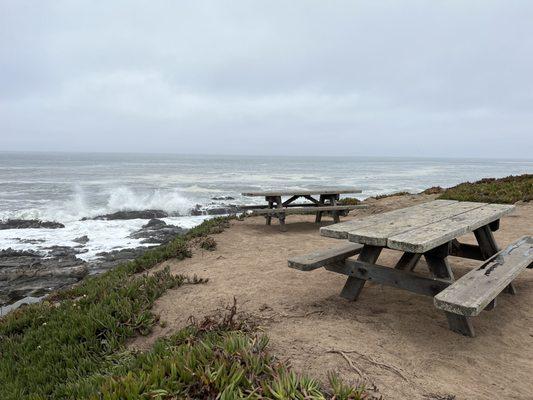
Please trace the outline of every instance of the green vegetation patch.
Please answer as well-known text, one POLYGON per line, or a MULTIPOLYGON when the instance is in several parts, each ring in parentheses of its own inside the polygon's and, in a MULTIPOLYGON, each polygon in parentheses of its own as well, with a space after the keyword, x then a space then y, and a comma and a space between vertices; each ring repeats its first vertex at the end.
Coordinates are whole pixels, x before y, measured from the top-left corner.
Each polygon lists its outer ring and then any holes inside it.
POLYGON ((255 334, 253 327, 246 319, 236 318, 236 309, 235 304, 228 311, 206 319, 200 323, 194 322, 171 337, 158 341, 150 352, 142 353, 124 353, 111 374, 101 379, 95 388, 96 392, 88 397, 92 400, 105 399, 111 400, 128 399, 303 399, 364 399, 364 387, 355 388, 345 385, 335 375, 330 375, 330 389, 326 390, 317 380, 299 375, 292 371, 286 362, 281 362, 269 354, 266 348, 268 341, 267 336, 255 334))
POLYGON ((533 174, 525 174, 518 176, 510 176, 498 179, 492 178, 483 179, 476 182, 466 182, 445 190, 446 191, 438 198, 463 201, 472 201, 492 203, 514 203, 518 201, 523 201, 527 202, 533 200, 533 174))
POLYGON ((342 198, 336 202, 340 205, 358 205, 362 203, 361 200, 358 199, 353 197, 345 197, 347 198, 342 198))
POLYGON ((323 388, 317 380, 295 374, 286 362, 281 362, 267 352, 268 337, 259 334, 248 318, 236 318, 236 303, 226 311, 197 323, 193 318, 190 325, 168 338, 158 340, 149 352, 128 351, 124 343, 133 336, 148 334, 158 319, 151 311, 154 301, 168 289, 187 284, 204 283, 201 279, 171 274, 167 268, 149 275, 140 273, 169 258, 181 259, 191 256, 187 243, 193 239, 222 231, 229 222, 224 217, 205 222, 167 245, 152 249, 136 260, 123 264, 104 274, 84 280, 80 285, 49 297, 47 301, 19 309, 0 320, 0 396, 1 400, 38 399, 89 399, 93 400, 144 399, 317 399, 356 400, 366 398, 364 387, 349 387, 333 374, 329 376, 330 388, 323 388))
POLYGON ((171 275, 167 269, 155 273, 149 276, 139 274, 165 260, 172 258, 182 259, 191 255, 186 242, 194 238, 223 230, 228 222, 224 217, 209 220, 168 244, 149 250, 136 260, 123 264, 101 275, 88 278, 76 287, 49 297, 47 301, 22 308, 0 319, 0 399, 18 399, 80 398, 97 380, 114 366, 117 352, 122 351, 125 340, 139 334, 147 334, 158 320, 150 310, 154 301, 168 289, 188 283, 202 283, 204 280, 178 275, 171 275))
POLYGON ((378 195, 374 197, 377 200, 392 197, 400 196, 409 195, 410 193, 406 191, 401 191, 399 192, 390 193, 388 194, 378 195))

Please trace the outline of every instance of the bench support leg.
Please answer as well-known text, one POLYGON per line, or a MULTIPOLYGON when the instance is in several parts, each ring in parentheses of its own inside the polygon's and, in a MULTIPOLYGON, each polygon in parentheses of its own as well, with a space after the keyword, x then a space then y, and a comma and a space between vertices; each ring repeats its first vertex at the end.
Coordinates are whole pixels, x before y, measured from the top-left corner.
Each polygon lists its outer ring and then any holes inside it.
POLYGON ((502 291, 505 293, 513 295, 516 295, 517 291, 516 292, 516 287, 514 286, 512 282, 502 291))
POLYGON ((469 317, 464 316, 448 312, 445 312, 448 322, 449 329, 453 331, 469 337, 474 337, 475 333, 469 317))
MULTIPOLYGON (((367 280, 349 276, 341 292, 340 296, 348 300, 352 301, 356 301, 363 288, 367 280)), ((358 257, 358 260, 366 262, 373 264, 377 261, 381 252, 382 248, 380 247, 365 245, 362 250, 358 257)))
POLYGON ((497 298, 495 298, 483 309, 486 311, 492 311, 496 306, 497 302, 497 298))
MULTIPOLYGON (((496 242, 492 232, 499 227, 499 221, 498 219, 498 223, 497 227, 493 226, 494 223, 484 226, 475 230, 474 233, 479 245, 483 257, 486 261, 488 259, 498 252, 499 252, 499 248, 496 242)), ((503 292, 508 294, 515 295, 517 290, 511 282, 503 291, 503 292)))

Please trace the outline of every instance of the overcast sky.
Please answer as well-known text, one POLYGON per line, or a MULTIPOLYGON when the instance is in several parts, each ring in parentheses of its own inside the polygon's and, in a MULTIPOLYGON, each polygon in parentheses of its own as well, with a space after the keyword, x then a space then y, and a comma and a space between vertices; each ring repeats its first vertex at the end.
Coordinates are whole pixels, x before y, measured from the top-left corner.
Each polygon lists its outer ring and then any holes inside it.
POLYGON ((108 151, 231 154, 519 157, 531 159, 533 147, 533 1, 472 1, 309 1, 152 1, 48 1, 0 0, 0 150, 108 151))

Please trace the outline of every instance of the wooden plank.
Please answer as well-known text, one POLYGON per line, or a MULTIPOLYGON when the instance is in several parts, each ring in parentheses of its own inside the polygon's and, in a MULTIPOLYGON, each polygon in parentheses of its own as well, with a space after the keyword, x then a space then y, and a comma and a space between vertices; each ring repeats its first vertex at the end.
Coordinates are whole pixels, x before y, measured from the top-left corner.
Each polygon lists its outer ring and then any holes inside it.
POLYGON ((358 229, 374 225, 375 224, 390 220, 393 218, 408 218, 412 215, 415 215, 423 210, 433 210, 458 202, 453 200, 435 200, 413 206, 373 215, 336 224, 321 228, 319 233, 323 236, 341 239, 348 239, 348 232, 358 229))
POLYGON ((450 218, 468 211, 482 207, 486 203, 464 202, 457 202, 433 209, 422 209, 415 213, 400 217, 394 216, 377 223, 364 227, 350 231, 348 235, 348 239, 353 242, 367 244, 377 246, 387 246, 387 242, 389 237, 401 234, 427 225, 436 222, 450 218))
POLYGON ((424 253, 436 247, 492 222, 511 212, 515 207, 511 205, 489 204, 484 206, 470 210, 455 216, 448 218, 389 237, 387 241, 387 247, 398 250, 416 253, 424 253))
POLYGON ((335 272, 350 276, 350 277, 365 281, 372 281, 389 286, 428 296, 433 296, 445 289, 451 284, 447 281, 421 276, 417 274, 367 262, 351 260, 347 260, 343 263, 332 264, 324 266, 326 269, 335 272))
POLYGON ((533 237, 525 236, 501 251, 477 268, 472 270, 434 298, 434 302, 436 307, 445 311, 466 316, 476 316, 500 293, 509 285, 516 276, 533 262, 533 237))
POLYGON ((288 260, 288 267, 304 271, 310 271, 324 266, 328 264, 345 260, 345 259, 361 252, 363 245, 352 243, 341 247, 324 249, 307 254, 302 256, 294 257, 288 260))
POLYGON ((315 213, 318 211, 335 211, 350 210, 362 208, 366 208, 358 205, 340 205, 338 206, 322 206, 292 207, 285 207, 266 209, 258 209, 252 211, 252 215, 280 214, 282 213, 287 214, 313 213, 315 213))
POLYGON ((245 192, 240 194, 243 196, 251 197, 276 196, 297 196, 314 195, 318 195, 322 194, 325 195, 346 194, 359 193, 363 192, 360 189, 354 188, 338 187, 340 188, 323 188, 304 190, 293 190, 289 189, 281 190, 274 190, 251 192, 245 192))

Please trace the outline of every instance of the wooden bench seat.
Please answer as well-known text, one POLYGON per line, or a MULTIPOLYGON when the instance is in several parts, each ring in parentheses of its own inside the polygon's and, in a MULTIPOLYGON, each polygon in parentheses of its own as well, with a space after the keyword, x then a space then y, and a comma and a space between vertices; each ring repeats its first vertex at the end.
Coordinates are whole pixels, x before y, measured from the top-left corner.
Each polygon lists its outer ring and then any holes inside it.
MULTIPOLYGON (((434 303, 436 307, 446 312, 449 317, 453 319, 453 315, 458 315, 466 317, 477 316, 483 309, 492 309, 495 305, 496 297, 510 285, 520 272, 527 268, 533 268, 533 237, 525 236, 496 254, 477 268, 468 273, 434 297, 434 303)), ((471 333, 462 331, 458 333, 473 335, 473 329, 471 333)))
POLYGON ((283 213, 284 214, 297 214, 312 213, 334 211, 347 211, 359 208, 364 208, 367 206, 355 205, 337 205, 335 206, 310 206, 290 207, 272 208, 268 208, 256 209, 252 210, 252 215, 268 215, 266 214, 274 215, 283 213))
POLYGON ((292 258, 288 260, 288 267, 304 271, 310 271, 327 265, 345 260, 347 258, 360 253, 363 247, 364 246, 356 243, 349 243, 351 244, 341 247, 333 248, 329 248, 313 252, 305 255, 292 258))

